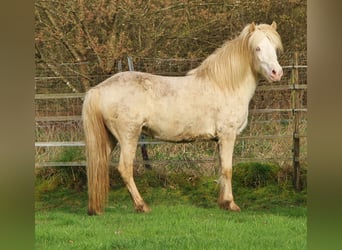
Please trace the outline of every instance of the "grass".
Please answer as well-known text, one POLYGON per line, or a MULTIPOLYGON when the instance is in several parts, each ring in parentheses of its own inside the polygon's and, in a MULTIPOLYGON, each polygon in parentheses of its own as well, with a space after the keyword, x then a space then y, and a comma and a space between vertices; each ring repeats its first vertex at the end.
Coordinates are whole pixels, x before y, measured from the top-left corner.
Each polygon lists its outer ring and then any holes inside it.
POLYGON ((137 214, 124 206, 108 209, 104 215, 95 217, 89 217, 84 212, 50 211, 43 211, 37 212, 36 237, 36 249, 172 249, 306 249, 306 223, 303 209, 293 207, 290 215, 285 215, 283 211, 279 213, 270 213, 250 211, 239 213, 231 213, 217 209, 206 209, 187 204, 174 206, 157 205, 153 207, 153 212, 149 214, 137 214))
POLYGON ((163 175, 152 171, 136 178, 139 189, 146 201, 152 207, 152 212, 148 214, 141 214, 135 213, 128 192, 119 178, 113 183, 106 212, 100 216, 90 216, 86 215, 87 203, 87 195, 85 189, 79 190, 68 188, 62 185, 51 189, 39 189, 43 186, 38 182, 36 188, 36 249, 306 249, 306 192, 295 193, 290 186, 268 185, 256 187, 243 187, 237 183, 234 188, 237 203, 242 209, 242 213, 236 213, 220 210, 216 204, 218 188, 213 177, 199 177, 176 174, 163 175))

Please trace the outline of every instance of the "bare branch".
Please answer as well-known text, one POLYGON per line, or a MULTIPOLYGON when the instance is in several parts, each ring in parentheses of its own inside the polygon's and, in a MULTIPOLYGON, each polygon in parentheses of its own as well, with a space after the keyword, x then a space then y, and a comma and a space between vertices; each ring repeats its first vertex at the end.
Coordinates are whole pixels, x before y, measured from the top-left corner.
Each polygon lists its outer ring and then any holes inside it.
POLYGON ((35 43, 35 48, 36 52, 41 59, 44 63, 56 76, 60 77, 61 80, 75 93, 79 93, 79 91, 63 76, 64 75, 60 73, 58 67, 52 64, 47 62, 44 55, 36 44, 35 43))

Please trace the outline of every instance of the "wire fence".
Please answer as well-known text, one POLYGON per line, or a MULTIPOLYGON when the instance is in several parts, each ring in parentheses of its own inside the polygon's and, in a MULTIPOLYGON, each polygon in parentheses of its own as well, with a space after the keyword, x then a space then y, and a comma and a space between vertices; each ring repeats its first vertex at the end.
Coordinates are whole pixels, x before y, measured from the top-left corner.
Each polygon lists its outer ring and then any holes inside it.
MULTIPOLYGON (((307 127, 307 64, 305 52, 287 52, 279 59, 285 74, 279 83, 271 84, 261 80, 249 107, 249 122, 247 127, 237 139, 234 155, 234 163, 245 161, 274 162, 285 168, 293 166, 295 159, 302 165, 307 165, 307 141, 306 137, 307 127), (299 139, 299 157, 295 158, 294 153, 294 133, 299 139)), ((83 132, 81 121, 81 114, 84 91, 83 83, 85 79, 90 86, 94 86, 114 73, 106 74, 93 70, 88 75, 80 74, 79 66, 85 65, 90 69, 96 69, 96 65, 86 63, 62 63, 56 66, 60 69, 60 75, 58 76, 43 65, 37 65, 35 81, 36 85, 35 107, 36 121, 35 145, 36 151, 35 157, 36 167, 67 166, 85 166, 83 132)), ((215 142, 197 142, 185 144, 181 143, 174 144, 157 141, 147 138, 139 144, 146 144, 150 158, 147 162, 138 152, 135 164, 140 165, 148 163, 155 166, 162 165, 202 169, 202 171, 217 172, 218 151, 215 142)), ((172 59, 150 58, 133 58, 135 70, 164 75, 183 75, 189 70, 199 65, 202 59, 172 59)), ((116 62, 118 71, 128 68, 128 63, 123 59, 116 62)), ((118 148, 113 153, 113 165, 118 161, 118 148)))

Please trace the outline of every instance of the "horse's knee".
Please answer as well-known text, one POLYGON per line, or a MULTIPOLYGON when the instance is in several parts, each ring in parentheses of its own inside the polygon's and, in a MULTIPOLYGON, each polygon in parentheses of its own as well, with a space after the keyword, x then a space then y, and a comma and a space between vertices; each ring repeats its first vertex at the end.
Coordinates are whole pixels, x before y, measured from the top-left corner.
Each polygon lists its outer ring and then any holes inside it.
POLYGON ((221 177, 222 177, 226 179, 232 179, 232 168, 225 168, 227 169, 222 169, 221 172, 221 177))

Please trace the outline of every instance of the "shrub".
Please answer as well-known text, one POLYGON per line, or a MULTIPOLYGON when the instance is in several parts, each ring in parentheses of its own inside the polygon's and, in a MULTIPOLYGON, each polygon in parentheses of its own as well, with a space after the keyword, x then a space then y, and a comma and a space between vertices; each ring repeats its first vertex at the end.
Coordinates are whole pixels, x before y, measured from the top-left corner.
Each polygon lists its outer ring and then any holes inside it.
MULTIPOLYGON (((87 177, 86 174, 86 168, 83 166, 78 166, 77 165, 73 166, 44 167, 39 169, 36 169, 35 173, 36 179, 36 191, 41 192, 54 190, 59 187, 64 187, 73 189, 78 190, 85 190, 86 188, 87 177)), ((71 162, 80 161, 84 160, 84 153, 82 148, 66 148, 55 156, 53 160, 57 162, 71 162)))
POLYGON ((280 169, 279 165, 267 163, 249 162, 247 163, 240 163, 236 165, 233 169, 233 176, 234 182, 238 183, 245 187, 253 187, 251 188, 259 187, 263 187, 267 185, 276 184, 277 182, 278 173, 280 169))

